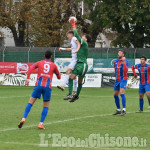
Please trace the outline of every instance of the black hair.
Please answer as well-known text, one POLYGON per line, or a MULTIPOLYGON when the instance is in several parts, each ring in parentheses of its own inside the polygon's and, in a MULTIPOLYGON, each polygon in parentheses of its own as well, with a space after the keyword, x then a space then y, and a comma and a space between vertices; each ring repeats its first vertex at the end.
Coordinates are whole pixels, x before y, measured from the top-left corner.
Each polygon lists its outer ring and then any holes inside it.
POLYGON ((91 40, 91 36, 87 34, 84 34, 84 36, 86 37, 88 44, 91 40))
POLYGON ((52 52, 48 50, 45 52, 45 57, 46 59, 50 59, 52 55, 52 52))
POLYGON ((143 58, 144 58, 146 62, 147 58, 148 57, 142 56, 141 56, 140 59, 143 58))
POLYGON ((74 36, 74 32, 75 31, 71 30, 66 33, 68 34, 73 34, 74 36))
POLYGON ((122 50, 123 49, 119 49, 118 52, 120 51, 123 52, 124 56, 126 55, 126 51, 122 50))

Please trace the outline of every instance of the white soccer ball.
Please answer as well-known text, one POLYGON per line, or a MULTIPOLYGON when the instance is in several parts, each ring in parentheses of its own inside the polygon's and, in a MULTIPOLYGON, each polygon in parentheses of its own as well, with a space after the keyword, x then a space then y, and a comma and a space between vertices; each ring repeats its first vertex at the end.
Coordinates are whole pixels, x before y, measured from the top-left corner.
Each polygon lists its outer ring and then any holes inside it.
POLYGON ((72 15, 69 19, 69 24, 71 20, 74 20, 76 24, 77 22, 77 18, 73 16, 72 15))

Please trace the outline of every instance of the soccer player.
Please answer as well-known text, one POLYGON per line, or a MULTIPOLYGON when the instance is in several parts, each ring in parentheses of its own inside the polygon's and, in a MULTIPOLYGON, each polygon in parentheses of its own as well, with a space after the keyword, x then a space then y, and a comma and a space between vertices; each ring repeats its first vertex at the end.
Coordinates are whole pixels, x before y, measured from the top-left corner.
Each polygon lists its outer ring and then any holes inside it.
POLYGON ((118 53, 118 58, 114 63, 115 74, 116 78, 114 88, 114 93, 115 103, 117 107, 117 109, 115 113, 112 114, 114 115, 121 114, 122 116, 126 114, 126 100, 125 93, 127 82, 128 77, 127 75, 129 64, 128 60, 126 60, 125 55, 126 54, 125 51, 121 50, 119 50, 118 53), (121 111, 119 96, 119 92, 122 99, 122 102, 123 110, 121 111))
POLYGON ((84 77, 88 70, 88 67, 87 60, 89 47, 88 49, 88 42, 90 42, 90 38, 91 39, 89 35, 85 34, 82 37, 82 39, 79 35, 76 28, 76 23, 74 19, 70 19, 72 20, 70 22, 74 31, 74 35, 81 44, 81 46, 79 50, 80 51, 75 51, 76 54, 77 52, 77 63, 75 67, 70 76, 69 81, 69 96, 72 92, 73 81, 78 75, 79 79, 78 77, 78 83, 77 94, 69 101, 72 102, 73 102, 77 100, 78 98, 79 100, 79 95, 81 91, 82 87, 82 82, 84 77))
POLYGON ((45 54, 45 60, 40 61, 35 63, 35 64, 31 66, 27 74, 27 79, 25 83, 25 85, 28 85, 29 83, 30 76, 33 70, 36 70, 34 69, 38 68, 38 74, 37 81, 31 96, 29 101, 25 109, 24 114, 22 119, 18 125, 18 128, 22 128, 23 124, 24 124, 29 113, 31 109, 37 98, 40 99, 42 94, 43 98, 43 110, 41 115, 41 119, 39 124, 38 127, 40 129, 45 129, 43 125, 43 123, 48 113, 49 103, 50 103, 51 95, 52 82, 53 74, 55 73, 58 79, 61 79, 61 76, 58 70, 56 65, 52 62, 51 61, 52 55, 51 51, 46 51, 45 54))
MULTIPOLYGON (((60 86, 56 86, 63 91, 65 90, 65 87, 68 83, 70 74, 74 68, 77 62, 77 53, 75 52, 78 52, 81 46, 80 42, 77 39, 74 35, 74 32, 72 31, 68 31, 67 34, 68 39, 71 40, 71 48, 59 48, 60 51, 71 51, 72 55, 72 60, 66 72, 65 78, 63 84, 60 86)), ((70 99, 74 96, 72 95, 75 95, 77 91, 77 85, 78 83, 77 78, 73 80, 73 92, 74 90, 73 94, 69 95, 68 94, 66 98, 63 99, 66 100, 70 99)))
POLYGON ((135 73, 135 69, 137 69, 140 75, 140 79, 139 92, 139 102, 140 110, 136 112, 139 113, 143 112, 143 108, 144 102, 143 97, 144 99, 144 94, 146 93, 148 100, 150 106, 150 87, 149 83, 150 79, 148 72, 148 66, 150 65, 146 64, 146 62, 147 58, 145 56, 141 56, 140 59, 141 63, 139 64, 135 64, 137 65, 132 66, 132 70, 135 78, 136 76, 137 78, 137 74, 135 73), (149 80, 148 78, 149 76, 149 80))

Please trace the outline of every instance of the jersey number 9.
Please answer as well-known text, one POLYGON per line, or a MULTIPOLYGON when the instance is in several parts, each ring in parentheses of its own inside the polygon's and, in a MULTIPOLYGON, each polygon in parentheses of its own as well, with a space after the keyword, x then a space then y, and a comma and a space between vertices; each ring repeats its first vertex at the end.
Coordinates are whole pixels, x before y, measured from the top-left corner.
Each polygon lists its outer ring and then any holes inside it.
POLYGON ((44 64, 44 73, 48 73, 50 70, 50 65, 48 64, 44 64))

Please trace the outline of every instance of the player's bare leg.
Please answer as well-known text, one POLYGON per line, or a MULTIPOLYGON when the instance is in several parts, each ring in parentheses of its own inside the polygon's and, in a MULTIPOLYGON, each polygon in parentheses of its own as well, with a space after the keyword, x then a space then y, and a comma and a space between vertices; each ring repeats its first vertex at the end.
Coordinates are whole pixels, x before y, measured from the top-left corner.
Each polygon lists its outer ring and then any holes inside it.
POLYGON ((77 93, 69 102, 74 102, 79 99, 79 95, 81 91, 82 87, 82 84, 83 78, 79 78, 78 80, 78 84, 77 93))
POLYGON ((146 94, 148 99, 149 107, 148 107, 150 110, 150 91, 147 91, 146 94))
POLYGON ((72 69, 68 68, 66 72, 64 81, 62 85, 57 86, 57 88, 62 90, 63 92, 65 89, 65 87, 69 80, 70 73, 72 72, 72 69))
POLYGON ((138 113, 142 113, 143 111, 144 99, 143 101, 144 95, 144 93, 139 93, 139 102, 140 110, 135 112, 138 113))
POLYGON ((50 101, 43 101, 43 110, 41 114, 41 120, 38 126, 39 129, 45 129, 44 125, 43 124, 48 113, 48 112, 50 101))
POLYGON ((31 97, 25 109, 23 118, 22 119, 18 125, 18 128, 22 128, 22 127, 24 124, 29 113, 31 109, 31 108, 35 102, 36 100, 36 98, 31 97))
POLYGON ((119 91, 115 90, 114 92, 114 96, 117 109, 115 113, 114 113, 111 115, 116 115, 121 114, 121 110, 120 105, 119 95, 120 91, 118 90, 119 91))

